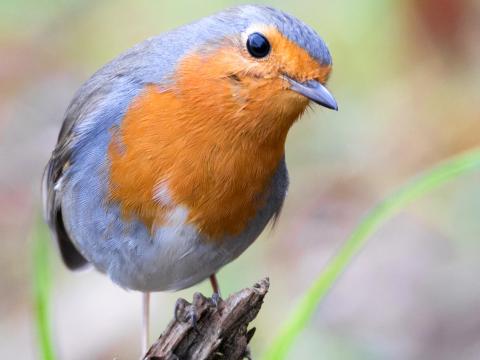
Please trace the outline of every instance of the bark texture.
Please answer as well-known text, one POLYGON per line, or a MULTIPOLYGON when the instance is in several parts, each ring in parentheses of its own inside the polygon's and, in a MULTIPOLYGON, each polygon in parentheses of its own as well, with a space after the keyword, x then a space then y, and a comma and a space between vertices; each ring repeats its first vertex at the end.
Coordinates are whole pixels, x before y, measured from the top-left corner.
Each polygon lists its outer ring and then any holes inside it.
POLYGON ((265 278, 252 286, 231 295, 226 300, 219 300, 205 297, 199 293, 195 293, 191 304, 183 299, 177 299, 176 316, 172 320, 156 342, 152 346, 144 357, 145 360, 238 360, 250 357, 248 344, 255 332, 255 328, 248 329, 249 323, 257 316, 269 287, 269 279, 265 278))

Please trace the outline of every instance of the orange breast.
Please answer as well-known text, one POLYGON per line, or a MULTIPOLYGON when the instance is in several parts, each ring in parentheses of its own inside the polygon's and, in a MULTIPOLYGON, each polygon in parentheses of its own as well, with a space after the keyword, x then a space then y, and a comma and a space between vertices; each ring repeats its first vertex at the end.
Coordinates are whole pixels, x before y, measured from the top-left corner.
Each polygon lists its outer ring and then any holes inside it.
POLYGON ((193 224, 203 233, 215 239, 240 233, 262 205, 264 200, 262 196, 284 154, 284 145, 288 130, 295 120, 306 109, 307 101, 285 90, 285 83, 280 79, 256 79, 246 76, 241 78, 224 76, 223 72, 225 61, 231 66, 241 60, 228 51, 220 50, 217 54, 208 57, 193 55, 184 60, 175 75, 175 82, 171 89, 162 91, 155 85, 147 86, 138 98, 134 100, 109 147, 109 157, 111 162, 110 185, 110 200, 119 203, 125 220, 134 217, 141 219, 151 230, 163 224, 168 213, 178 204, 188 209, 188 222, 193 224), (166 185, 171 202, 155 201, 155 189, 160 184, 166 185))

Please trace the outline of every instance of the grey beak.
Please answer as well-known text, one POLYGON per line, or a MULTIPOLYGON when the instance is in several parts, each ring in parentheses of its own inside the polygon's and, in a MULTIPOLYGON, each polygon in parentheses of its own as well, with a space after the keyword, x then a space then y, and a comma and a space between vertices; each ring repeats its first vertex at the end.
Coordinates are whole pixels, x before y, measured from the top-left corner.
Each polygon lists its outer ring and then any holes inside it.
POLYGON ((291 85, 290 89, 304 96, 318 104, 325 107, 333 110, 338 111, 338 107, 337 103, 335 99, 328 89, 319 82, 314 80, 312 80, 302 83, 287 77, 287 79, 291 85))

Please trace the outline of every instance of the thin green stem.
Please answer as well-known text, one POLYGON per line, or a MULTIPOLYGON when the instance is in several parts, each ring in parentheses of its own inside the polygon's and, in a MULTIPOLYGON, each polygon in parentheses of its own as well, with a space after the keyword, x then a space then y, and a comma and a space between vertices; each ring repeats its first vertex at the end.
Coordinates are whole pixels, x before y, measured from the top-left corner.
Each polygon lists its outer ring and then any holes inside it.
POLYGON ((47 228, 39 218, 36 223, 33 235, 33 266, 32 273, 34 306, 36 323, 36 327, 40 356, 44 360, 56 360, 51 333, 50 318, 50 302, 51 280, 51 272, 49 256, 49 237, 47 228))
POLYGON ((452 158, 416 177, 390 196, 386 198, 373 209, 356 228, 339 251, 328 264, 313 284, 307 291, 293 311, 264 355, 263 360, 281 360, 286 358, 295 340, 306 326, 320 303, 334 284, 352 261, 354 257, 364 245, 368 237, 397 212, 416 199, 449 181, 480 167, 480 148, 452 158))

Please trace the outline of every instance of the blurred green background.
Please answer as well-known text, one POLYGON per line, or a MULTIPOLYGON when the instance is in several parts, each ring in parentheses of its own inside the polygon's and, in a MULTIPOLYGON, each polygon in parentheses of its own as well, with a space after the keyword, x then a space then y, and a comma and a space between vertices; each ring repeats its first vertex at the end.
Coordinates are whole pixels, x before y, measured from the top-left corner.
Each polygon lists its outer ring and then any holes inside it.
MULTIPOLYGON (((297 1, 282 0, 261 2, 292 13, 314 27, 327 42, 334 58, 334 70, 329 86, 340 104, 338 114, 315 107, 291 130, 287 146, 287 158, 292 182, 283 213, 274 231, 267 231, 241 258, 221 271, 219 277, 224 295, 241 288, 268 274, 273 285, 256 323, 257 329, 252 352, 260 355, 275 334, 287 314, 366 211, 406 179, 442 159, 480 144, 480 1, 428 0, 297 1)), ((139 41, 242 1, 157 1, 0 0, 0 239, 0 359, 38 359, 32 302, 32 232, 40 207, 40 176, 55 143, 64 112, 75 90, 100 66, 139 41)), ((449 184, 406 209, 373 237, 324 302, 289 356, 293 359, 478 359, 480 355, 480 174, 475 173, 449 184)), ((52 245, 51 266, 54 275, 51 314, 56 351, 61 359, 130 359, 138 357, 141 311, 139 294, 115 287, 107 278, 93 271, 67 273, 52 245)), ((190 299, 193 291, 211 292, 207 283, 179 293, 154 295, 152 335, 158 335, 172 315, 175 300, 179 295, 190 299)))

